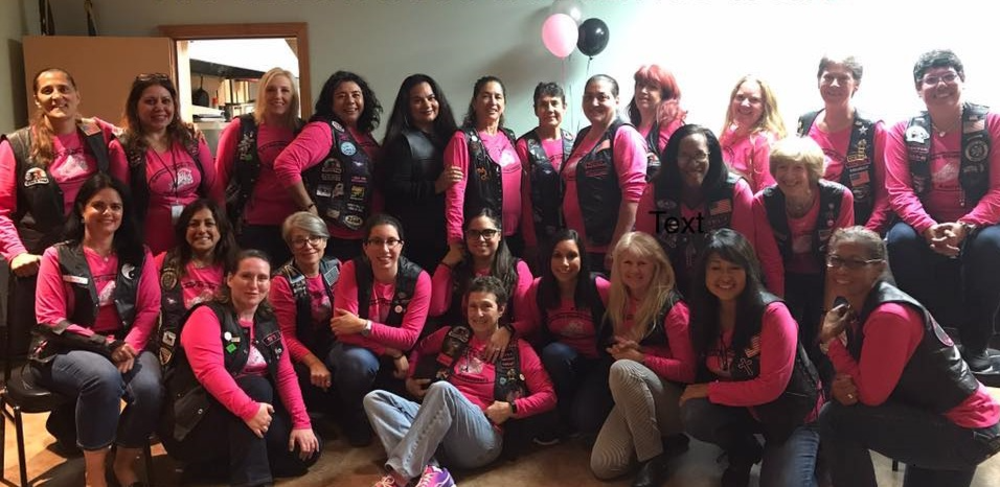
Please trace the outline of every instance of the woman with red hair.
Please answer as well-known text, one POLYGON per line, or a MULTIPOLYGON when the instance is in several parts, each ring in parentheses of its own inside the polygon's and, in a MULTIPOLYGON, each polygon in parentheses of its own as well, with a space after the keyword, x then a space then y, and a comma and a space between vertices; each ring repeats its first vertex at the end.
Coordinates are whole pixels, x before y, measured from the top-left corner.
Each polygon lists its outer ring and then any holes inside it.
POLYGON ((660 167, 659 154, 665 148, 670 137, 680 126, 684 125, 687 112, 679 107, 681 92, 677 82, 672 72, 655 64, 641 66, 634 75, 635 85, 634 95, 628 107, 629 119, 646 141, 648 149, 647 175, 650 179, 660 167))

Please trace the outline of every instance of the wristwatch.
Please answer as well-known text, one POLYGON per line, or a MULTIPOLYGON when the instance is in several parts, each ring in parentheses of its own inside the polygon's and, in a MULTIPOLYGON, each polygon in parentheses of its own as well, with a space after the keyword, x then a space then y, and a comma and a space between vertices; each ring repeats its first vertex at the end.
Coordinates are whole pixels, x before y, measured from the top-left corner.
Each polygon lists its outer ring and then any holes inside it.
POLYGON ((965 231, 965 235, 968 236, 972 234, 977 228, 977 225, 968 222, 962 221, 958 223, 963 227, 965 231))
POLYGON ((360 333, 362 336, 367 337, 370 335, 372 328, 372 321, 370 320, 365 320, 365 323, 363 328, 360 333))

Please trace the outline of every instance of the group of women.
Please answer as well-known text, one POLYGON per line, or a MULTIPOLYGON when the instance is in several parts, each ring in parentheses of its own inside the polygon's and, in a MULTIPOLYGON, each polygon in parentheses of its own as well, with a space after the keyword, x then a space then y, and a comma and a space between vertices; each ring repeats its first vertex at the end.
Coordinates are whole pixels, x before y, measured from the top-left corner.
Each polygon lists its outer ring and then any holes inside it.
POLYGON ((141 485, 133 461, 153 431, 192 475, 210 475, 223 461, 231 485, 270 485, 277 476, 304 475, 323 447, 312 426, 317 414, 337 420, 351 445, 364 447, 377 437, 388 457, 379 487, 455 484, 447 467, 478 468, 522 447, 524 437, 543 444, 579 436, 592 445, 590 468, 602 480, 635 471, 633 486, 661 486, 692 437, 720 446, 728 458, 721 485, 748 486, 752 466, 761 462, 761 485, 876 485, 868 449, 907 463, 906 485, 970 485, 977 465, 1000 450, 1000 408, 972 373, 992 367, 987 347, 1000 297, 996 253, 1000 248, 1000 155, 990 147, 1000 136, 998 116, 961 98, 965 68, 951 51, 932 51, 919 58, 912 76, 929 110, 888 130, 851 105, 863 71, 854 58, 823 58, 816 74, 825 109, 801 117, 797 137, 788 137, 767 82, 748 75, 736 84, 721 135, 688 121, 673 74, 657 65, 639 69, 628 124, 619 117, 619 86, 613 77, 599 74, 586 81, 582 108, 591 125, 573 135, 560 126, 568 103, 559 85, 541 82, 533 94, 538 126, 518 139, 504 124, 506 89, 498 77, 480 78, 460 127, 439 85, 427 75, 411 75, 400 86, 382 145, 372 137, 383 109, 364 77, 339 70, 326 81, 309 122, 298 119, 299 101, 291 73, 275 68, 262 77, 254 113, 234 120, 223 133, 214 161, 202 137, 179 118, 176 88, 166 75, 137 76, 127 102, 124 130, 78 115, 80 94, 69 72, 49 68, 34 78, 38 117, 0 143, 0 249, 12 266, 11 319, 35 330, 30 356, 43 384, 78 399, 72 407, 51 413, 52 434, 84 451, 88 486, 141 485), (963 349, 957 348, 934 317, 960 329, 963 349), (961 280, 956 297, 940 292, 941 276, 961 280), (821 439, 829 471, 816 468, 821 439), (74 427, 56 429, 62 416, 74 427))

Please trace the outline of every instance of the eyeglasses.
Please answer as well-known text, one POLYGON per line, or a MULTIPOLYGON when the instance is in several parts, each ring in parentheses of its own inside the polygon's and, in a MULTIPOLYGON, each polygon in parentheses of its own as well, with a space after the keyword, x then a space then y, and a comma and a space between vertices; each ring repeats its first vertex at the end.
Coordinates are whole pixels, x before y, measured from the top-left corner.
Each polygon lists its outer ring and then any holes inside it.
POLYGON ((482 239, 487 240, 491 240, 498 236, 500 232, 496 229, 484 229, 482 230, 470 229, 465 231, 465 235, 467 239, 477 240, 482 239))
POLYGON ((308 244, 314 247, 318 246, 323 241, 327 240, 327 238, 319 235, 311 235, 304 238, 298 238, 291 241, 291 245, 295 248, 300 249, 305 248, 307 244, 308 244))
POLYGON ((931 87, 938 85, 942 81, 946 84, 953 84, 958 77, 958 74, 954 72, 950 72, 940 76, 926 76, 923 80, 924 85, 931 87))
POLYGON ((388 246, 390 248, 394 248, 403 243, 403 241, 399 239, 393 238, 384 239, 378 238, 372 238, 367 240, 366 239, 366 244, 378 247, 388 246))
POLYGON ((836 268, 845 267, 850 270, 858 270, 868 265, 885 261, 882 259, 871 259, 867 260, 855 259, 845 259, 835 254, 827 255, 826 264, 828 268, 836 268))
POLYGON ((683 163, 687 164, 696 163, 701 164, 709 162, 709 154, 701 154, 694 156, 687 155, 683 154, 679 154, 677 157, 678 163, 683 163))

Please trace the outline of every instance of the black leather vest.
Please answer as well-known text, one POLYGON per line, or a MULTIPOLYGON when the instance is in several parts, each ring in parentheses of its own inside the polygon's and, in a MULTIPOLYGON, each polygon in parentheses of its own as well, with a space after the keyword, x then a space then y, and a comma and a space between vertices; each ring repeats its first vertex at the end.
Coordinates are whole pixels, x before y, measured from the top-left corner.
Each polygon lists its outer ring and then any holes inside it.
MULTIPOLYGON (((821 270, 825 270, 825 260, 828 243, 840 214, 843 195, 847 188, 839 184, 819 179, 819 208, 816 224, 812 234, 812 252, 821 270)), ((785 204, 785 196, 776 184, 763 190, 764 206, 779 250, 786 264, 792 256, 792 241, 785 204)))
MULTIPOLYGON (((475 128, 463 128, 462 131, 465 135, 469 156, 469 167, 466 174, 467 182, 466 191, 464 199, 463 213, 467 218, 477 214, 485 208, 493 210, 496 215, 502 216, 503 201, 502 186, 502 169, 497 161, 493 161, 475 128)), ((501 128, 502 133, 508 138, 512 146, 515 144, 515 137, 512 131, 506 128, 501 128)))
MULTIPOLYGON (((413 297, 418 279, 423 270, 416 264, 401 256, 399 258, 393 297, 390 306, 388 315, 384 324, 388 326, 400 327, 409 304, 413 297)), ((374 279, 370 263, 360 256, 353 259, 355 269, 358 297, 358 316, 363 319, 369 319, 372 287, 374 279)))
MULTIPOLYGON (((41 255, 45 249, 61 241, 65 223, 63 191, 45 165, 37 163, 31 155, 31 127, 25 127, 5 136, 0 136, 0 140, 8 140, 16 161, 15 176, 17 211, 11 216, 22 242, 29 254, 41 255)), ((95 123, 85 120, 78 123, 78 132, 84 140, 84 150, 96 160, 99 173, 107 173, 110 165, 108 151, 108 141, 100 127, 95 123)))
POLYGON ((646 179, 647 183, 651 181, 659 171, 661 165, 661 161, 659 155, 662 149, 659 146, 659 141, 660 125, 657 119, 651 127, 649 133, 646 135, 645 140, 647 147, 647 175, 646 179))
POLYGON ((180 326, 187 312, 183 298, 183 291, 180 282, 180 277, 183 271, 178 250, 173 248, 166 255, 163 261, 160 272, 161 306, 160 325, 157 333, 158 343, 158 354, 163 365, 170 362, 177 344, 180 326))
MULTIPOLYGON (((130 181, 127 182, 132 190, 132 194, 136 211, 135 219, 140 228, 144 227, 145 219, 150 201, 150 192, 147 177, 147 150, 130 150, 129 145, 130 135, 124 133, 119 139, 126 156, 130 173, 130 181)), ((191 143, 183 146, 184 150, 193 160, 201 176, 198 192, 202 197, 206 197, 210 194, 209 181, 205 179, 204 163, 199 156, 199 142, 196 138, 191 143)))
MULTIPOLYGON (((328 319, 320 323, 313 322, 311 297, 309 293, 305 275, 296 267, 293 261, 280 268, 277 272, 288 280, 296 306, 296 337, 311 350, 323 353, 328 351, 334 341, 334 337, 328 323, 328 319)), ((335 258, 322 258, 319 270, 323 280, 324 288, 331 305, 331 311, 334 305, 333 289, 339 279, 340 271, 340 262, 335 258)))
MULTIPOLYGON (((844 167, 838 182, 851 190, 854 197, 854 210, 855 222, 862 225, 868 221, 874 209, 875 191, 875 170, 874 159, 875 155, 874 130, 875 122, 864 117, 860 111, 855 110, 848 147, 845 156, 844 167)), ((807 137, 812 126, 820 111, 814 111, 803 115, 799 118, 797 134, 801 137, 807 137)))
MULTIPOLYGON (((675 272, 687 274, 687 270, 692 268, 706 241, 708 232, 723 228, 730 228, 734 206, 734 188, 742 178, 738 174, 729 172, 722 185, 715 188, 706 196, 704 205, 700 213, 701 219, 701 232, 690 232, 680 231, 668 232, 665 224, 661 227, 657 225, 655 236, 663 247, 674 267, 675 272)), ((681 203, 679 199, 680 194, 671 194, 664 185, 654 183, 654 201, 655 209, 666 213, 656 217, 658 222, 671 218, 678 222, 682 217, 681 203)))
MULTIPOLYGON (((622 197, 619 178, 614 165, 614 140, 619 128, 627 124, 619 119, 616 119, 589 153, 585 154, 577 164, 576 169, 577 198, 583 220, 588 244, 601 246, 610 244, 616 224, 622 197), (610 144, 603 150, 594 152, 606 142, 610 144)), ((584 139, 591 127, 586 127, 578 133, 574 151, 584 139)))
POLYGON ((373 192, 375 188, 374 175, 374 163, 347 129, 338 120, 319 117, 314 117, 312 121, 322 121, 330 126, 333 142, 329 153, 321 163, 303 172, 303 181, 310 196, 316 205, 319 216, 329 223, 354 231, 360 230, 369 215, 373 192))
MULTIPOLYGON (((397 192, 385 191, 386 212, 398 217, 405 226, 410 242, 429 242, 440 239, 445 231, 445 193, 435 194, 431 188, 427 195, 415 200, 410 195, 397 192)), ((399 137, 408 149, 410 161, 389 161, 383 166, 409 166, 410 178, 408 182, 414 184, 433 184, 444 170, 443 145, 420 130, 404 129, 399 137)), ((386 174, 384 179, 392 178, 392 174, 386 174)), ((397 141, 387 143, 387 149, 397 141)))
MULTIPOLYGON (((986 124, 988 107, 969 103, 964 103, 962 113, 962 129, 960 170, 958 178, 962 189, 962 206, 975 206, 983 195, 989 190, 990 155, 992 143, 990 134, 986 124)), ((926 111, 910 120, 904 136, 906 144, 913 190, 922 199, 931 187, 931 172, 930 168, 932 123, 929 115, 926 111)))
POLYGON ((978 390, 979 384, 950 338, 925 307, 913 298, 896 287, 884 281, 879 281, 869 294, 864 304, 859 317, 862 327, 857 333, 848 333, 847 349, 856 360, 860 360, 865 336, 863 324, 877 307, 886 303, 896 303, 916 309, 922 315, 923 337, 904 368, 891 397, 895 400, 941 414, 959 405, 978 390))
MULTIPOLYGON (((91 327, 96 321, 99 308, 98 293, 81 245, 72 246, 65 242, 56 245, 61 275, 63 281, 71 284, 74 293, 75 305, 71 315, 67 317, 72 323, 91 327)), ((114 304, 124 329, 119 333, 123 338, 132 325, 136 315, 136 305, 137 293, 145 257, 143 252, 143 257, 137 262, 127 262, 119 256, 114 293, 114 304)))
MULTIPOLYGON (((435 382, 439 380, 449 380, 454 373, 454 368, 466 350, 473 337, 473 330, 467 325, 451 326, 441 346, 441 350, 436 357, 427 357, 421 359, 414 374, 418 378, 427 378, 435 382)), ((526 382, 520 368, 520 354, 518 346, 518 339, 512 338, 495 363, 494 398, 498 401, 512 403, 516 399, 523 397, 527 394, 526 382)))
MULTIPOLYGON (((562 178, 560 172, 553 167, 536 131, 532 130, 521 137, 525 142, 529 159, 529 168, 525 175, 530 178, 531 186, 532 223, 535 227, 535 232, 539 242, 545 242, 564 226, 561 208, 564 191, 562 178)), ((561 138, 563 147, 562 162, 564 164, 572 152, 573 136, 568 132, 560 129, 561 138)))

